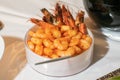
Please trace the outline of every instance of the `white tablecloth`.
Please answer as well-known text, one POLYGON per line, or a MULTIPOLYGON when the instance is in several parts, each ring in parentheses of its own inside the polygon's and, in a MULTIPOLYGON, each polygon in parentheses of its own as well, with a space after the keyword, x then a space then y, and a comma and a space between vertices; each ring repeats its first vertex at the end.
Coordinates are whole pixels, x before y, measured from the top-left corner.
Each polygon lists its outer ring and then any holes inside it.
MULTIPOLYGON (((0 33, 5 41, 5 49, 4 54, 2 60, 0 60, 0 80, 95 80, 100 77, 120 67, 120 42, 114 41, 104 36, 100 30, 95 27, 95 26, 88 16, 86 12, 86 16, 85 21, 89 26, 90 30, 93 32, 95 40, 94 48, 94 52, 93 61, 91 65, 88 68, 81 72, 75 75, 66 77, 51 77, 43 75, 33 70, 29 65, 26 60, 25 54, 24 43, 24 39, 26 31, 31 27, 32 27, 33 24, 29 22, 29 18, 34 17, 40 17, 40 9, 43 7, 47 7, 49 8, 54 5, 54 3, 58 0, 0 0, 0 19, 3 23, 4 24, 4 28, 0 31, 0 33)), ((78 6, 79 6, 83 9, 84 9, 82 0, 62 0, 64 1, 71 2, 78 6)))

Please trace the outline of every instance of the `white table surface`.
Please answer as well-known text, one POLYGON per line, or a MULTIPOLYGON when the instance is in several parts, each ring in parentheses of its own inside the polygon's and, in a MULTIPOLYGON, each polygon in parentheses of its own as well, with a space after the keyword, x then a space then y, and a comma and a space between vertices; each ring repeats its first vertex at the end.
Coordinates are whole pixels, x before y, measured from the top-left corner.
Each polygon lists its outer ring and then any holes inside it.
MULTIPOLYGON (((0 0, 0 19, 3 23, 4 24, 4 28, 0 31, 0 34, 3 38, 5 42, 5 49, 3 57, 0 61, 0 80, 95 80, 100 77, 118 68, 120 68, 120 42, 114 41, 104 36, 100 30, 96 28, 95 27, 95 26, 86 13, 86 18, 85 20, 88 25, 89 25, 89 29, 93 32, 95 41, 94 48, 93 62, 92 63, 88 68, 81 72, 75 75, 66 77, 52 77, 43 75, 33 70, 29 65, 26 60, 25 54, 24 43, 24 39, 26 31, 31 27, 32 27, 33 24, 29 22, 29 18, 32 17, 38 17, 40 7, 43 6, 43 7, 47 5, 50 6, 48 2, 46 5, 41 4, 41 5, 38 4, 42 1, 45 2, 42 0, 38 0, 34 1, 26 0, 27 1, 21 0, 11 0, 11 3, 10 0, 0 0), (19 6, 18 4, 19 2, 19 6)), ((78 1, 72 0, 69 1, 74 1, 75 4, 79 4, 84 9, 83 5, 82 0, 76 0, 78 1)), ((52 3, 53 3, 54 0, 52 1, 49 2, 52 3)))

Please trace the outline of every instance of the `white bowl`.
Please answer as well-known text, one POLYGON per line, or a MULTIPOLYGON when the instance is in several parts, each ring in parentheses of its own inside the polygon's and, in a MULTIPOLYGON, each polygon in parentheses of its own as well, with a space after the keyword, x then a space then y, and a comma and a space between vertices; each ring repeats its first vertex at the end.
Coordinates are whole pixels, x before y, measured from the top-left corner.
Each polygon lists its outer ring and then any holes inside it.
POLYGON ((4 50, 5 46, 3 38, 0 36, 0 58, 1 60, 4 50))
MULTIPOLYGON (((54 62, 48 63, 37 65, 34 64, 40 62, 45 61, 50 59, 43 57, 36 54, 28 48, 27 43, 27 39, 29 38, 28 33, 28 31, 25 38, 25 40, 26 54, 28 63, 29 63, 32 68, 42 74, 44 74, 50 76, 60 76, 58 77, 63 76, 67 76, 72 75, 78 73, 82 71, 88 67, 92 61, 93 51, 93 47, 94 41, 93 36, 90 30, 88 30, 89 35, 92 37, 92 43, 89 49, 78 55, 74 57, 58 61, 54 62)), ((29 30, 36 30, 37 28, 38 27, 33 27, 29 30)))

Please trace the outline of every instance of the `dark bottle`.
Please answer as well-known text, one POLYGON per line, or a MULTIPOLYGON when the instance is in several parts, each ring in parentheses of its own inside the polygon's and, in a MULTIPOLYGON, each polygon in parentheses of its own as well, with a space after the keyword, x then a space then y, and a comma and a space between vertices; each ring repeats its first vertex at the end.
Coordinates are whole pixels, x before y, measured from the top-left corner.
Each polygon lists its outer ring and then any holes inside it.
POLYGON ((120 0, 83 0, 84 2, 84 4, 85 8, 89 15, 92 19, 94 21, 99 25, 102 27, 103 27, 113 30, 120 31, 120 0))

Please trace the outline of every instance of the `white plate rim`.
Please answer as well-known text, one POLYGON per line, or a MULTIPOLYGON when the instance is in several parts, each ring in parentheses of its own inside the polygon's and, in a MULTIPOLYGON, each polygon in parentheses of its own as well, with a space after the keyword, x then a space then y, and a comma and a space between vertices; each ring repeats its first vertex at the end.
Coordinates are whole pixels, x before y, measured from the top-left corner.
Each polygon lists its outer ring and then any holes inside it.
POLYGON ((4 41, 1 35, 0 36, 0 59, 1 59, 4 51, 5 45, 4 41))

